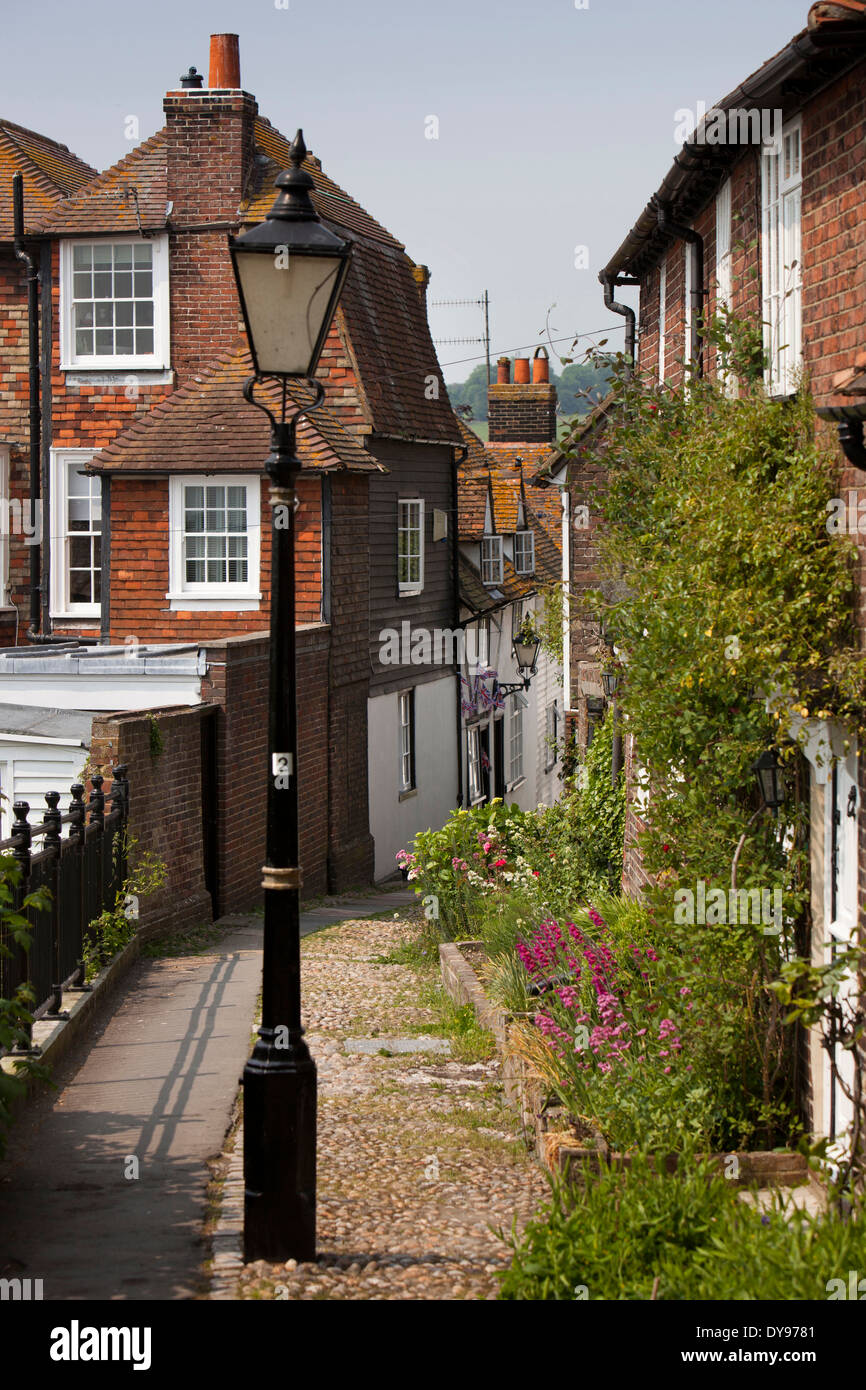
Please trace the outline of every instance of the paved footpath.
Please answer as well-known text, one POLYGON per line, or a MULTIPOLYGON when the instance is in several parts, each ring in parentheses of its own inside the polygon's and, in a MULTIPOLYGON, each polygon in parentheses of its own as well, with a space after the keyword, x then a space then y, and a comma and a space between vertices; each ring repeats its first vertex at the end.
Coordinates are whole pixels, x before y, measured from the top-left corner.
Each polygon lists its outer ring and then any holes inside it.
POLYGON ((243 1264, 240 1240, 243 1194, 240 1134, 224 1160, 223 1215, 215 1232, 212 1297, 293 1300, 437 1300, 495 1298, 498 1272, 508 1261, 508 1251, 490 1227, 510 1230, 514 1216, 521 1225, 549 1196, 548 1184, 523 1145, 516 1116, 505 1106, 498 1061, 466 1061, 442 1055, 436 997, 438 961, 420 970, 401 962, 402 947, 417 933, 417 921, 349 921, 308 938, 302 952, 305 1027, 318 1070, 318 1261, 299 1265, 243 1264))
MULTIPOLYGON (((60 1087, 33 1099, 12 1129, 6 1158, 0 1165, 0 1276, 42 1278, 45 1299, 191 1299, 206 1292, 201 1268, 208 1252, 202 1236, 211 1174, 206 1161, 220 1153, 229 1124, 240 1073, 249 1051, 261 974, 261 917, 223 919, 228 933, 204 955, 138 960, 108 1004, 52 1075, 60 1087)), ((402 893, 367 897, 303 914, 304 934, 321 929, 320 914, 359 915, 404 903, 413 895, 402 893)))

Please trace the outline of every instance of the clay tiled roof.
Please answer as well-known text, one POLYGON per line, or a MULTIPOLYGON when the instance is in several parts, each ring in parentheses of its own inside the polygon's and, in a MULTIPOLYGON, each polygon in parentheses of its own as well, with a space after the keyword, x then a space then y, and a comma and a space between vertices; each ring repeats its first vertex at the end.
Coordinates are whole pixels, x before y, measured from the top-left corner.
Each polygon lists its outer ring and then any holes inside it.
MULTIPOLYGON (((340 302, 350 347, 358 368, 362 398, 371 431, 385 436, 457 443, 459 434, 428 327, 425 303, 413 276, 414 263, 406 254, 402 244, 325 174, 317 158, 309 156, 304 166, 315 182, 313 200, 321 217, 337 231, 350 236, 355 244, 351 268, 340 302), (431 381, 438 382, 437 399, 431 399, 431 381)), ((270 162, 262 166, 258 189, 241 211, 245 225, 263 220, 273 204, 276 175, 289 164, 290 141, 260 116, 255 122, 255 144, 270 162)))
POLYGON ((135 148, 131 153, 102 173, 46 216, 41 224, 43 232, 66 236, 81 233, 137 232, 139 228, 154 230, 165 226, 167 209, 167 182, 166 133, 164 128, 135 148))
MULTIPOLYGON (((270 441, 270 425, 264 413, 244 400, 241 387, 253 371, 247 350, 240 344, 129 427, 93 459, 90 467, 99 472, 263 472, 270 441)), ((346 470, 365 472, 387 471, 324 406, 298 425, 297 442, 302 467, 321 471, 346 470)), ((278 413, 279 401, 276 386, 257 388, 256 395, 278 413)), ((292 397, 300 403, 303 396, 292 397)))
MULTIPOLYGON (((350 233, 363 235, 403 250, 403 245, 324 173, 317 158, 309 155, 304 167, 314 179, 315 189, 313 200, 320 216, 343 227, 350 233)), ((268 163, 261 166, 261 177, 257 180, 258 190, 242 207, 243 223, 255 224, 264 219, 273 205, 275 194, 274 185, 277 175, 289 166, 291 142, 262 116, 255 119, 254 138, 257 149, 267 157, 268 163)))
POLYGON ((63 146, 38 133, 0 118, 0 240, 11 240, 13 233, 12 195, 11 183, 14 173, 21 172, 23 177, 25 228, 31 231, 59 200, 64 199, 96 176, 96 171, 63 146))

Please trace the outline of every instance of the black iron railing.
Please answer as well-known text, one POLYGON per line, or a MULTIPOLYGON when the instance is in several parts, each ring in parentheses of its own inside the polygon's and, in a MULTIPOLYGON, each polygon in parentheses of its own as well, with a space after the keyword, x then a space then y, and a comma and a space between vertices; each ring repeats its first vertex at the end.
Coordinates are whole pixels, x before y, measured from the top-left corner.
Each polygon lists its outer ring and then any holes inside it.
POLYGON ((60 792, 50 791, 45 794, 46 808, 41 823, 30 823, 30 805, 22 800, 13 803, 14 821, 9 838, 0 841, 0 855, 12 855, 22 871, 19 883, 13 888, 13 907, 28 918, 31 940, 27 951, 16 944, 13 936, 0 925, 0 937, 10 954, 0 953, 0 997, 10 999, 18 987, 27 981, 35 994, 34 1018, 66 1018, 63 1008, 63 991, 86 991, 84 954, 88 928, 103 912, 113 908, 127 875, 126 849, 129 791, 125 765, 114 768, 108 808, 101 774, 91 776, 92 793, 85 804, 83 783, 73 783, 68 812, 59 811, 60 792), (44 911, 22 906, 28 895, 43 887, 50 892, 50 904, 44 911))

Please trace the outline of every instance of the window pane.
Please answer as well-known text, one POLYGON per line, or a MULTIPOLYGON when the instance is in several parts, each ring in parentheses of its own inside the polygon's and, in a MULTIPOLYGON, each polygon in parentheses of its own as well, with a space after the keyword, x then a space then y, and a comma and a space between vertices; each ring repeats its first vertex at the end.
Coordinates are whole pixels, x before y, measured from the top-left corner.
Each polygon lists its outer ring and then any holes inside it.
POLYGON ((90 527, 90 507, 89 500, 80 498, 68 498, 68 530, 73 531, 88 531, 90 527))
POLYGON ((119 354, 132 355, 134 350, 134 337, 132 329, 118 329, 115 335, 115 352, 119 354))
POLYGON ((153 325, 154 319, 154 312, 152 300, 144 300, 142 301, 136 301, 134 305, 135 313, 135 322, 137 327, 148 327, 153 325))
POLYGON ((78 272, 73 275, 73 296, 77 299, 92 298, 92 279, 90 274, 86 272, 78 272))
POLYGON ((114 249, 114 258, 115 272, 123 270, 131 270, 133 262, 132 249, 131 244, 127 244, 116 245, 114 249))
POLYGON ((112 303, 97 303, 95 306, 95 323, 98 328, 104 328, 113 326, 114 318, 114 311, 112 303))
POLYGON ((69 587, 70 603, 91 603, 91 577, 89 569, 85 570, 72 569, 69 576, 69 587))
POLYGON ((154 351, 154 337, 152 329, 138 329, 135 334, 136 354, 141 356, 148 355, 152 355, 154 351))
POLYGON ((153 292, 152 281, 152 273, 149 271, 142 271, 136 270, 133 277, 134 283, 134 293, 136 298, 145 298, 152 297, 153 292))
POLYGON ((96 355, 113 355, 113 333, 109 330, 97 330, 94 336, 96 355))
POLYGON ((92 265, 92 246, 88 244, 75 243, 73 247, 73 266, 74 270, 80 270, 84 269, 89 270, 92 265))
POLYGON ((110 244, 103 244, 97 243, 93 245, 93 260, 94 270, 108 271, 110 273, 113 261, 112 248, 110 244))
POLYGON ((93 356, 93 336, 92 331, 86 330, 77 330, 75 336, 75 347, 76 355, 81 356, 93 356))
POLYGON ((116 298, 121 299, 131 299, 132 295, 132 277, 131 272, 116 272, 114 279, 114 293, 116 298))
POLYGON ((85 567, 89 569, 91 561, 91 540, 89 535, 70 536, 69 547, 70 565, 74 568, 85 567))
POLYGON ((84 303, 75 305, 74 318, 74 322, 76 329, 89 328, 93 326, 94 312, 94 306, 90 303, 84 303))
POLYGON ((112 275, 108 272, 102 272, 94 271, 93 282, 94 288, 93 292, 96 299, 108 299, 112 297, 112 275))
POLYGON ((152 247, 147 244, 136 243, 133 247, 134 262, 137 268, 152 265, 152 247))

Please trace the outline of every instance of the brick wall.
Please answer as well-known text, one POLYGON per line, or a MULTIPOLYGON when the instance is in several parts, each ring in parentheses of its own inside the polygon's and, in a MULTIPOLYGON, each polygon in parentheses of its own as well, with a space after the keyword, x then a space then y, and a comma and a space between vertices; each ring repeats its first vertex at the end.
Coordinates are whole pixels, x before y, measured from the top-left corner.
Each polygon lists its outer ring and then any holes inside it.
POLYGON ((168 177, 167 196, 172 205, 171 224, 178 230, 172 233, 170 244, 172 291, 172 363, 180 385, 203 363, 230 346, 237 335, 240 313, 227 244, 228 224, 237 224, 238 209, 252 177, 253 135, 257 104, 247 93, 203 91, 168 92, 164 100, 167 134, 168 177), (211 230, 189 230, 210 224, 222 224, 211 230))
MULTIPOLYGON (((8 449, 9 485, 7 500, 27 506, 29 495, 29 337, 25 267, 9 254, 0 254, 0 396, 0 445, 8 449)), ((29 576, 30 548, 11 535, 9 547, 9 598, 20 608, 25 630, 29 620, 29 576)), ((0 646, 14 645, 19 624, 17 613, 11 608, 0 610, 0 646)))
POLYGON ((644 889, 651 885, 651 879, 644 870, 642 858, 637 842, 637 836, 645 826, 641 816, 635 793, 635 750, 633 736, 625 735, 623 742, 624 748, 626 779, 626 815, 622 885, 622 892, 630 896, 640 896, 644 889))
MULTIPOLYGON (((227 635, 266 631, 269 623, 270 557, 270 527, 269 482, 263 477, 261 484, 261 602, 258 609, 245 611, 172 611, 166 595, 169 589, 169 479, 138 474, 117 476, 112 482, 110 520, 110 629, 112 642, 120 644, 132 634, 142 641, 205 641, 227 635)), ((301 504, 296 516, 296 611, 299 624, 321 621, 322 536, 321 481, 317 474, 299 478, 297 489, 301 504)))
MULTIPOLYGON (((261 869, 265 859, 269 648, 268 637, 257 634, 215 642, 207 648, 208 678, 203 682, 201 706, 152 710, 162 746, 158 753, 152 750, 152 719, 143 711, 94 718, 90 759, 91 770, 103 772, 109 793, 112 767, 125 763, 130 783, 130 830, 141 851, 151 851, 167 863, 166 888, 142 905, 141 921, 144 932, 178 929, 212 918, 212 901, 206 886, 203 829, 203 788, 208 779, 202 767, 202 719, 216 718, 216 765, 214 771, 217 832, 216 894, 220 914, 249 910, 261 901, 261 869)), ((328 766, 328 669, 330 633, 321 623, 297 632, 300 845, 304 900, 327 891, 329 840, 328 766)), ((347 748, 352 765, 357 759, 358 730, 347 729, 347 748)))
POLYGON ((201 812, 200 707, 163 709, 155 712, 163 751, 152 751, 152 721, 143 713, 99 716, 93 720, 90 767, 106 776, 105 790, 109 790, 112 766, 126 764, 130 785, 129 831, 139 853, 150 852, 166 862, 166 886, 156 894, 140 901, 140 924, 143 935, 186 927, 211 920, 211 899, 205 887, 201 812))
POLYGON ((556 435, 556 387, 551 383, 517 384, 493 383, 488 388, 489 442, 554 442, 556 435))
MULTIPOLYGON (((266 825, 269 641, 264 634, 211 642, 205 650, 209 671, 201 696, 221 707, 217 719, 217 789, 221 810, 218 833, 219 901, 221 912, 239 911, 260 901, 266 825)), ((300 854, 305 899, 326 891, 328 842, 328 755, 327 738, 329 629, 322 624, 297 631, 299 784, 302 790, 299 812, 300 854)))

